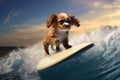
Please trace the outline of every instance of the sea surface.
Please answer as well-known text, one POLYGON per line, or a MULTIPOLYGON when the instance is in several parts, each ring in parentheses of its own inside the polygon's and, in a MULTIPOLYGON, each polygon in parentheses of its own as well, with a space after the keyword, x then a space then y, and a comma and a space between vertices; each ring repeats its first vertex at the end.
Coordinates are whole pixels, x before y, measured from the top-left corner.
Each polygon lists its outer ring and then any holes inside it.
MULTIPOLYGON (((0 58, 0 80, 120 80, 120 27, 116 27, 115 25, 114 27, 107 25, 109 26, 104 26, 98 29, 93 31, 90 33, 79 34, 70 36, 70 45, 71 43, 73 47, 80 44, 87 42, 91 42, 90 41, 94 43, 94 46, 81 52, 79 52, 69 58, 58 64, 47 69, 39 71, 36 70, 36 67, 40 60, 45 57, 43 48, 42 43, 35 44, 34 46, 27 47, 23 49, 24 48, 20 48, 11 52, 7 56, 1 57, 0 58)), ((51 55, 55 54, 55 52, 51 50, 51 55)), ((64 49, 61 44, 62 50, 64 50, 64 49)))

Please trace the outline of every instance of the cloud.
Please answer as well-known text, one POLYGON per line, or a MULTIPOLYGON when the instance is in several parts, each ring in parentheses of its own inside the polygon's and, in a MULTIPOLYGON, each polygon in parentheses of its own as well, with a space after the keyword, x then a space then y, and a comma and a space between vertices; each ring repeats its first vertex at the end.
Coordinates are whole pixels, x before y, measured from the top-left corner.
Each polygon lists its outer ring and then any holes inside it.
POLYGON ((4 21, 4 24, 8 24, 10 21, 12 19, 18 15, 20 13, 17 12, 13 9, 12 9, 7 16, 4 21))
MULTIPOLYGON (((93 3, 88 6, 92 6, 91 7, 90 11, 89 11, 82 16, 80 16, 81 21, 81 25, 84 26, 95 27, 103 25, 111 25, 115 26, 113 25, 120 26, 120 0, 115 0, 112 2, 106 2, 102 0, 97 1, 99 0, 93 0, 95 1, 91 0, 92 1, 94 1, 89 3, 93 3)), ((85 2, 86 6, 88 3, 89 2, 85 2)))
POLYGON ((109 9, 113 7, 113 5, 109 3, 106 3, 102 1, 96 1, 92 3, 92 6, 95 8, 105 9, 109 9))
POLYGON ((115 8, 119 8, 120 10, 120 0, 115 0, 113 4, 112 4, 115 8))
POLYGON ((0 37, 0 41, 1 39, 0 44, 2 46, 25 46, 32 45, 41 41, 42 38, 45 33, 47 28, 46 29, 45 24, 41 24, 43 25, 13 25, 14 30, 13 33, 9 34, 6 34, 0 37), (19 26, 26 26, 23 28, 19 28, 19 26))
POLYGON ((20 33, 29 33, 29 32, 33 33, 40 32, 40 30, 44 29, 43 30, 47 27, 45 27, 45 24, 44 24, 40 25, 21 25, 25 27, 23 28, 16 28, 15 32, 20 33))
POLYGON ((107 9, 116 8, 120 8, 120 0, 112 0, 114 1, 106 0, 72 0, 71 3, 71 4, 78 5, 82 4, 88 7, 89 8, 103 9, 107 9))
MULTIPOLYGON (((97 27, 103 25, 109 25, 116 26, 114 25, 119 26, 120 26, 120 10, 118 9, 119 10, 110 11, 107 13, 102 14, 99 16, 95 17, 90 20, 87 20, 87 19, 83 21, 82 20, 82 24, 85 28, 85 26, 93 27, 97 27)), ((94 12, 94 14, 97 14, 99 12, 94 12)), ((88 15, 89 15, 89 14, 88 13, 88 15)))
POLYGON ((39 41, 40 41, 45 33, 47 28, 43 26, 46 26, 44 25, 26 25, 30 27, 25 28, 19 28, 15 29, 14 34, 15 32, 14 37, 15 35, 16 39, 18 38, 19 39, 20 38, 26 40, 24 39, 28 40, 39 39, 39 41))
POLYGON ((102 1, 94 1, 92 4, 92 5, 94 8, 105 9, 120 9, 120 0, 115 0, 112 2, 107 2, 100 0, 102 1))
POLYGON ((93 3, 91 2, 95 1, 97 0, 71 0, 71 3, 74 4, 85 4, 83 5, 87 4, 86 5, 89 3, 93 3))

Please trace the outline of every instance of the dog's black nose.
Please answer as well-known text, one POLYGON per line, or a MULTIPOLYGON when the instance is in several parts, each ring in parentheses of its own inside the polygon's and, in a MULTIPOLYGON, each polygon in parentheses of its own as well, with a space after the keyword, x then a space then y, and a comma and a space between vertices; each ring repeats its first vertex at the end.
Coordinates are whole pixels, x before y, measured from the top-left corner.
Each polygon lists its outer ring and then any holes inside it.
POLYGON ((64 26, 67 28, 70 26, 68 25, 64 26))

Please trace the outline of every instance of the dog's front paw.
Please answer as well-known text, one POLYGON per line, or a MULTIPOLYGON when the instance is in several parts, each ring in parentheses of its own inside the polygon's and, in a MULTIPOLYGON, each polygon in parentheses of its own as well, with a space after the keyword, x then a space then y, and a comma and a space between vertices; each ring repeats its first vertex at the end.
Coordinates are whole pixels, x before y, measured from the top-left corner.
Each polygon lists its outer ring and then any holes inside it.
POLYGON ((68 49, 72 47, 72 45, 69 45, 65 48, 68 49))
POLYGON ((56 52, 60 52, 61 50, 58 46, 56 49, 56 52))

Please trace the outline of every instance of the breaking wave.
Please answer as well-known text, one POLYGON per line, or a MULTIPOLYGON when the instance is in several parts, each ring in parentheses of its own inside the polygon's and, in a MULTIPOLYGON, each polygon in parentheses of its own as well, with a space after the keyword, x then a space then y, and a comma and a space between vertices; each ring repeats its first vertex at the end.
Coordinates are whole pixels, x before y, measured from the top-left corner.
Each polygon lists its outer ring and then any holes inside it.
MULTIPOLYGON (((110 26, 104 26, 100 28, 91 32, 92 33, 85 33, 81 35, 78 34, 73 36, 70 36, 70 45, 71 43, 74 47, 75 46, 82 43, 91 41, 94 42, 94 47, 93 47, 77 57, 69 61, 71 62, 64 64, 68 66, 63 68, 66 68, 61 73, 62 75, 57 76, 53 78, 49 76, 48 76, 51 72, 47 72, 49 74, 44 77, 46 77, 45 79, 37 72, 36 67, 40 59, 44 58, 45 57, 43 47, 41 43, 39 43, 33 46, 28 47, 24 49, 19 49, 15 51, 13 51, 8 55, 3 58, 0 58, 0 80, 42 80, 50 80, 50 78, 55 80, 118 80, 120 79, 119 75, 120 77, 120 28, 115 26, 114 27, 110 26), (64 72, 64 76, 62 73, 64 72), (61 78, 59 79, 59 77, 63 77, 61 78), (68 71, 69 70, 71 71, 68 71)), ((52 53, 54 53, 53 51, 52 53)), ((58 74, 60 74, 59 72, 58 74)), ((53 74, 54 76, 54 73, 53 74)))

